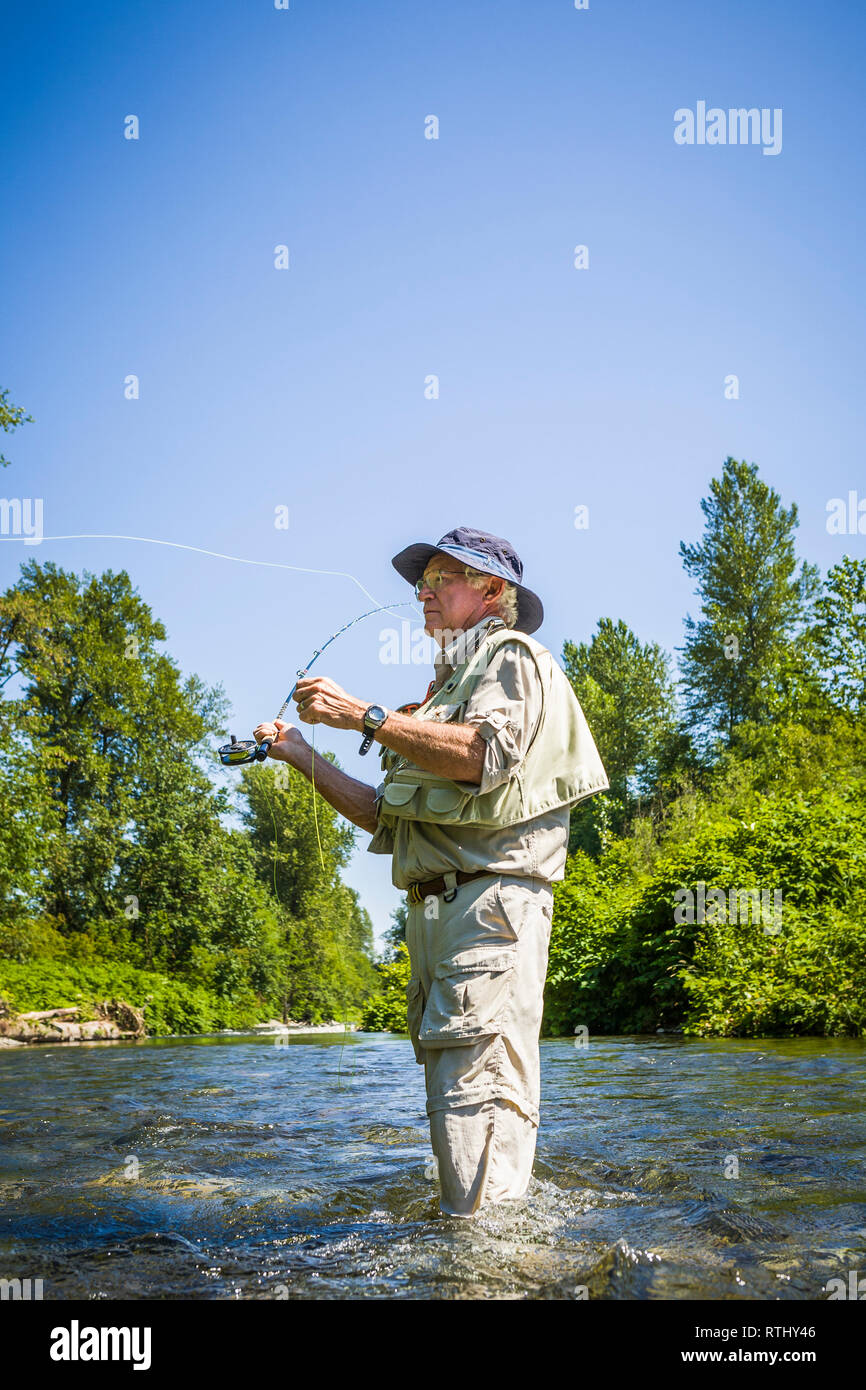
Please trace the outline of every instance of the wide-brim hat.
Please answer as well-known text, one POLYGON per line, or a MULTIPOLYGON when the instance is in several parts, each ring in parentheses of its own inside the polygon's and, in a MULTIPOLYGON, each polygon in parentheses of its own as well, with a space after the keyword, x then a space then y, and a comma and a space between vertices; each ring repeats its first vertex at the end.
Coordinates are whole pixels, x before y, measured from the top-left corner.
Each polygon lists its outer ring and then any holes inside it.
POLYGON ((502 578, 516 587, 518 602, 517 630, 529 634, 541 627, 544 616, 543 604, 535 593, 522 584, 523 564, 513 547, 506 539, 465 527, 458 527, 444 535, 436 544, 420 542, 408 546, 392 559, 393 566, 402 577, 414 585, 422 575, 431 557, 438 553, 445 553, 465 563, 470 568, 502 578))

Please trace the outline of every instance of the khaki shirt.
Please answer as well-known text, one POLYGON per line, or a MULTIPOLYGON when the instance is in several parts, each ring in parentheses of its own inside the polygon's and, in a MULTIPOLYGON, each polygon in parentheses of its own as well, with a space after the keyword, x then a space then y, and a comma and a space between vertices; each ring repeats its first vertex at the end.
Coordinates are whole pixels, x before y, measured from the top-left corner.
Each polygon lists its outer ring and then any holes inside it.
MULTIPOLYGON (((540 877, 553 882, 564 878, 570 815, 567 805, 519 825, 501 828, 440 824, 401 819, 395 829, 380 823, 368 846, 369 853, 392 853, 392 882, 400 890, 451 871, 476 871, 483 868, 497 874, 540 877)), ((474 726, 486 743, 480 791, 485 792, 507 781, 525 754, 542 713, 542 688, 535 662, 521 643, 505 641, 491 660, 466 706, 461 722, 474 726)), ((439 688, 485 632, 490 620, 485 620, 437 654, 435 687, 439 688)), ((385 782, 376 788, 376 806, 378 815, 385 782)))

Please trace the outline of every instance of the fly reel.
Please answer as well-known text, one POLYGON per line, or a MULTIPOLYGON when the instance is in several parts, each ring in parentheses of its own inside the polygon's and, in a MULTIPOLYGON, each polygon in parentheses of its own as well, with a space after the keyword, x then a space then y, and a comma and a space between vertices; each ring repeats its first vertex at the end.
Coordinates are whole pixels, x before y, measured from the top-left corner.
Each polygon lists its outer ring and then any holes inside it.
POLYGON ((260 745, 253 740, 244 740, 238 741, 233 734, 230 743, 222 746, 218 750, 221 763, 226 766, 235 766, 265 760, 268 752, 269 744, 265 743, 260 745))
MULTIPOLYGON (((253 740, 237 740, 233 734, 230 743, 222 746, 218 750, 220 760, 223 765, 231 767, 257 762, 264 762, 267 758, 273 740, 265 740, 259 745, 253 740)), ((329 637, 322 647, 315 652, 305 668, 297 671, 297 679, 307 676, 309 669, 326 648, 339 636, 360 621, 376 613, 401 606, 412 606, 412 601, 398 602, 379 606, 354 618, 329 637)), ((298 679, 275 717, 278 721, 282 719, 295 693, 298 681, 298 679)))

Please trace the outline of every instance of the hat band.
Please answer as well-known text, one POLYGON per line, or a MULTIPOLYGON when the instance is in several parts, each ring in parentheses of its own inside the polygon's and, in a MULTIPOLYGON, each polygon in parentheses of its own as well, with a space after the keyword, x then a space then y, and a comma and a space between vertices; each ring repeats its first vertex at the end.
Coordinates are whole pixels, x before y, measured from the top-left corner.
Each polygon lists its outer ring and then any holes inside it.
POLYGON ((455 557, 464 559, 474 568, 499 576, 519 586, 522 581, 506 566, 485 552, 468 547, 448 545, 436 546, 436 549, 455 557))

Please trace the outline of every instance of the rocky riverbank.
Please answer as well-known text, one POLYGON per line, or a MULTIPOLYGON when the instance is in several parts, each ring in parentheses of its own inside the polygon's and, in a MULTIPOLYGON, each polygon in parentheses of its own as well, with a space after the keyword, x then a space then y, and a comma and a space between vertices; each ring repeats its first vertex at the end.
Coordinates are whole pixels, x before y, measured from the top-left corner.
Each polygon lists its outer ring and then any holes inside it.
POLYGON ((32 1044, 132 1040, 146 1035, 143 1012, 123 1001, 113 999, 100 1002, 95 1007, 96 1018, 81 1015, 86 1012, 78 1007, 65 1007, 16 1014, 8 1011, 0 1019, 0 1045, 23 1045, 32 1044))
MULTIPOLYGON (((143 1012, 121 1000, 101 1001, 95 1008, 96 1018, 82 1017, 83 1010, 77 1007, 65 1007, 16 1014, 0 1011, 0 1047, 11 1047, 45 1043, 63 1043, 137 1040, 148 1036, 143 1012)), ((286 1035, 296 1033, 339 1033, 355 1030, 357 1025, 334 1021, 318 1026, 296 1021, 269 1020, 243 1030, 225 1029, 207 1036, 229 1036, 286 1035)))

